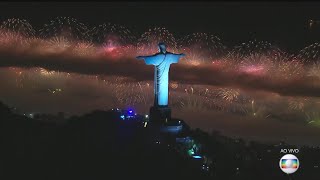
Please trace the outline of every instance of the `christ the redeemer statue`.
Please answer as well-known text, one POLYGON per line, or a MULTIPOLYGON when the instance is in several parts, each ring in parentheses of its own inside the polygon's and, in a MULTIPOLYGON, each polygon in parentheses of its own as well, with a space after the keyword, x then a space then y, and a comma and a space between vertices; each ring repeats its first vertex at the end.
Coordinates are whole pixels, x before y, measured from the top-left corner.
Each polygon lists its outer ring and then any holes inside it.
POLYGON ((157 111, 161 114, 162 118, 170 118, 171 114, 171 113, 170 109, 168 107, 168 99, 169 71, 170 65, 173 63, 178 63, 179 59, 184 56, 186 55, 182 54, 177 54, 171 53, 166 51, 166 46, 163 42, 158 44, 159 48, 159 53, 153 55, 147 56, 138 56, 137 59, 143 59, 147 65, 154 65, 155 69, 154 78, 154 92, 155 98, 154 103, 154 107, 151 108, 151 113, 150 111, 151 118, 150 116, 151 119, 156 110, 157 111), (170 112, 164 112, 166 111, 170 111, 170 112))

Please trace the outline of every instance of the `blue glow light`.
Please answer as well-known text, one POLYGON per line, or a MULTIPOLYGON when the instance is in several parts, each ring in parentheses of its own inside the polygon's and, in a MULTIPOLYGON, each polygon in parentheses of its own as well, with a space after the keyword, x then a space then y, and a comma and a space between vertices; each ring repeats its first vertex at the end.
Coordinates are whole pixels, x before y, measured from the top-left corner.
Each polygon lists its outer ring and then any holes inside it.
POLYGON ((131 109, 128 109, 127 112, 128 115, 133 115, 134 113, 135 112, 131 109))
POLYGON ((124 117, 126 116, 122 115, 119 117, 124 120, 126 118, 124 117))
POLYGON ((197 159, 201 159, 202 157, 198 155, 194 155, 193 158, 197 159))

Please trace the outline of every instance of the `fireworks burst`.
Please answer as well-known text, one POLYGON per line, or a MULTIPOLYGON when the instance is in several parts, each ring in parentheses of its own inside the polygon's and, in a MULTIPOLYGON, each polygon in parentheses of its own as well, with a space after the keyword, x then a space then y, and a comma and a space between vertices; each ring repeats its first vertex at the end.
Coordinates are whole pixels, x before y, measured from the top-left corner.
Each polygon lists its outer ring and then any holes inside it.
POLYGON ((23 19, 20 19, 12 18, 5 21, 3 21, 0 27, 1 32, 5 32, 16 33, 24 37, 32 37, 35 35, 35 31, 32 26, 27 20, 23 19))
POLYGON ((281 77, 285 79, 297 78, 301 77, 304 73, 304 68, 302 63, 295 59, 291 59, 287 58, 289 59, 284 59, 280 61, 276 61, 274 64, 274 69, 273 67, 271 74, 270 72, 270 77, 272 78, 281 77))
POLYGON ((288 108, 292 110, 304 111, 305 106, 305 102, 308 100, 305 98, 289 98, 288 103, 288 108))
POLYGON ((210 61, 215 58, 218 58, 224 55, 226 48, 222 43, 220 38, 216 36, 205 33, 194 33, 192 34, 187 36, 179 41, 179 48, 183 50, 188 56, 189 58, 192 58, 192 56, 190 57, 189 54, 197 54, 196 60, 197 59, 206 59, 210 61))
POLYGON ((181 58, 181 62, 184 63, 194 66, 197 66, 206 64, 210 63, 210 59, 199 51, 199 52, 194 49, 187 48, 183 48, 183 50, 182 50, 184 54, 188 54, 186 55, 188 56, 181 58))
POLYGON ((110 40, 108 40, 108 42, 103 44, 101 49, 103 54, 108 56, 116 58, 117 57, 128 55, 126 49, 127 51, 127 46, 121 46, 118 44, 117 44, 110 40))
POLYGON ((90 32, 91 37, 92 37, 94 42, 97 43, 101 44, 110 42, 111 40, 112 42, 113 43, 117 43, 117 45, 121 45, 121 46, 134 43, 136 39, 132 32, 128 29, 123 26, 118 25, 110 23, 105 23, 103 24, 93 28, 90 32))
POLYGON ((166 44, 168 48, 168 51, 172 52, 176 52, 175 51, 177 47, 177 43, 173 35, 165 28, 162 28, 156 27, 154 28, 149 30, 141 35, 141 36, 138 40, 138 53, 143 54, 157 53, 158 51, 157 47, 159 42, 162 42, 166 44))
POLYGON ((88 33, 88 29, 84 24, 77 21, 76 19, 68 17, 56 17, 47 24, 45 24, 43 28, 40 31, 40 36, 44 38, 61 37, 71 40, 88 40, 89 38, 88 33))
POLYGON ((320 126, 320 114, 317 110, 316 112, 314 111, 310 112, 306 112, 305 115, 305 119, 308 124, 316 126, 320 126))
POLYGON ((85 56, 90 55, 94 53, 93 50, 94 52, 94 47, 92 43, 84 42, 78 42, 74 48, 73 51, 75 54, 76 55, 81 56, 85 56))
POLYGON ((15 83, 16 87, 21 88, 25 87, 24 86, 25 74, 25 69, 13 67, 9 67, 9 71, 13 72, 15 75, 15 83))
POLYGON ((310 62, 315 62, 319 60, 320 60, 320 52, 319 54, 320 47, 320 43, 316 43, 312 44, 308 46, 301 50, 297 56, 297 58, 303 60, 301 61, 310 62))
POLYGON ((54 37, 49 40, 50 47, 53 48, 55 49, 53 50, 65 50, 70 47, 71 47, 71 43, 68 39, 63 37, 64 36, 57 36, 59 37, 54 37))
POLYGON ((41 75, 46 76, 51 76, 55 74, 57 72, 53 71, 49 71, 43 68, 40 68, 39 71, 41 75))
POLYGON ((121 77, 116 77, 114 82, 115 88, 115 95, 119 103, 123 105, 134 105, 142 103, 143 104, 149 104, 151 99, 150 97, 152 97, 151 94, 145 92, 150 92, 151 88, 149 83, 143 82, 131 82, 133 81, 129 78, 121 77))
POLYGON ((236 59, 240 59, 251 55, 254 54, 259 54, 268 56, 272 56, 272 55, 277 53, 281 50, 270 43, 266 41, 257 41, 256 39, 245 43, 243 43, 237 46, 230 52, 228 56, 230 56, 236 59))
POLYGON ((244 110, 246 114, 255 118, 268 118, 270 115, 267 110, 267 106, 266 105, 261 103, 257 103, 253 98, 250 102, 251 102, 250 105, 247 106, 247 109, 241 109, 244 110))
POLYGON ((62 89, 58 88, 54 89, 48 89, 48 90, 52 95, 57 94, 62 92, 62 89))
POLYGON ((233 102, 237 100, 239 95, 240 95, 240 91, 237 89, 225 88, 221 88, 218 93, 218 96, 229 102, 233 102))
POLYGON ((244 72, 253 75, 264 75, 270 71, 273 67, 273 63, 271 60, 271 59, 264 55, 258 54, 254 53, 256 54, 252 54, 244 58, 240 61, 239 70, 240 72, 244 72))
POLYGON ((178 82, 174 81, 170 82, 170 87, 173 89, 177 89, 179 86, 178 82))
POLYGON ((196 87, 190 86, 192 87, 185 88, 185 94, 181 97, 177 98, 179 99, 178 101, 181 109, 184 110, 194 112, 203 112, 209 110, 212 106, 211 107, 211 102, 208 98, 208 93, 209 89, 204 89, 201 87, 196 87))
POLYGON ((207 103, 206 105, 206 101, 201 97, 193 95, 188 95, 188 96, 181 99, 180 104, 180 108, 185 111, 190 112, 203 112, 208 110, 209 109, 207 103))
POLYGON ((0 32, 0 44, 4 47, 14 47, 12 48, 24 47, 24 45, 28 45, 29 44, 29 40, 26 38, 22 36, 18 33, 12 32, 6 31, 8 32, 0 32))
MULTIPOLYGON (((205 63, 205 59, 202 57, 198 56, 198 54, 194 52, 190 51, 188 51, 188 59, 187 57, 188 61, 181 61, 184 63, 190 64, 194 66, 199 66, 197 65, 203 64, 205 63)), ((182 59, 186 59, 184 56, 182 59)), ((185 52, 186 54, 186 51, 185 52)))
POLYGON ((309 69, 307 73, 308 76, 320 78, 320 64, 319 62, 315 62, 309 69))

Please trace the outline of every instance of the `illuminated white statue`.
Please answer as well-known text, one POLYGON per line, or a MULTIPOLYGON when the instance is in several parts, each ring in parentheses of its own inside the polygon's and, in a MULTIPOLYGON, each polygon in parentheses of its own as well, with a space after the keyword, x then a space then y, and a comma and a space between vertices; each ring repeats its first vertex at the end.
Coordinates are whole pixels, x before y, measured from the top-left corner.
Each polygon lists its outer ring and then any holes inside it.
POLYGON ((159 107, 168 106, 168 95, 169 73, 169 69, 171 64, 174 63, 178 63, 179 59, 184 56, 186 55, 182 54, 177 54, 171 53, 166 51, 166 46, 163 42, 158 44, 159 48, 159 53, 149 56, 138 56, 137 59, 144 59, 145 63, 148 65, 154 65, 155 67, 154 80, 154 89, 155 99, 154 106, 159 107))

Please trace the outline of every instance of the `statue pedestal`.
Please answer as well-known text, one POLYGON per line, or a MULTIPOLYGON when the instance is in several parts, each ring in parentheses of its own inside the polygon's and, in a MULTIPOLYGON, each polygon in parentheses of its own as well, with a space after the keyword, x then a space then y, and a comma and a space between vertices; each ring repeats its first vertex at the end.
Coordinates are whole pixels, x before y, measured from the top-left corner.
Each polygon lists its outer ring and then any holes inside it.
POLYGON ((163 123, 167 121, 165 120, 170 120, 171 118, 171 109, 167 106, 162 106, 164 107, 158 106, 152 106, 150 109, 150 121, 156 123, 163 123))

